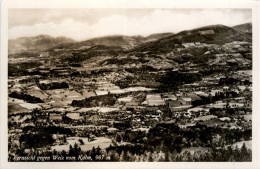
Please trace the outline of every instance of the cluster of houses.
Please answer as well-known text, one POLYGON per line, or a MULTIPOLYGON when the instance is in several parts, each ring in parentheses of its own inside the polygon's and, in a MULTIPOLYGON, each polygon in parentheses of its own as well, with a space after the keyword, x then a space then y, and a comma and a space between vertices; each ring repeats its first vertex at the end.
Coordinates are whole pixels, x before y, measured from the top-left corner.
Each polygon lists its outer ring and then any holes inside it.
MULTIPOLYGON (((153 119, 160 120, 161 116, 164 112, 157 107, 167 107, 176 118, 185 117, 194 119, 194 122, 201 120, 204 121, 215 117, 209 114, 209 108, 225 108, 227 103, 225 102, 216 102, 212 104, 206 105, 203 107, 194 107, 192 103, 195 101, 201 100, 201 97, 206 98, 214 97, 218 93, 223 93, 226 91, 231 91, 235 92, 240 96, 229 100, 229 106, 232 108, 241 108, 246 107, 250 108, 251 104, 250 96, 252 92, 252 85, 240 85, 240 84, 225 86, 220 86, 216 88, 216 86, 208 86, 204 84, 218 84, 219 79, 226 77, 221 74, 211 76, 205 77, 199 82, 184 85, 177 93, 148 93, 155 89, 140 87, 121 89, 117 86, 109 81, 105 81, 110 77, 104 77, 98 80, 93 81, 93 79, 89 78, 78 79, 76 78, 67 80, 69 84, 74 82, 84 86, 83 89, 89 91, 81 93, 74 91, 72 85, 67 89, 60 89, 43 91, 38 86, 28 85, 27 88, 19 83, 19 81, 10 79, 10 83, 14 83, 11 90, 26 88, 26 93, 32 96, 39 97, 46 103, 36 104, 31 104, 27 107, 23 104, 18 104, 25 108, 31 107, 28 111, 32 110, 32 107, 36 106, 45 110, 49 110, 52 106, 56 112, 59 112, 61 107, 68 106, 70 105, 71 101, 83 99, 88 95, 88 97, 112 94, 121 94, 128 93, 127 96, 118 98, 117 107, 108 108, 108 112, 121 110, 123 115, 126 108, 132 108, 136 111, 141 110, 151 110, 155 114, 151 115, 148 114, 141 118, 153 119), (141 101, 136 101, 136 95, 132 95, 133 92, 143 93, 141 101), (201 116, 204 118, 199 118, 201 116)), ((241 80, 249 80, 251 83, 251 74, 247 71, 240 71, 233 74, 237 75, 241 80)), ((140 119, 141 114, 139 114, 134 117, 127 117, 131 119, 139 126, 143 126, 142 122, 145 121, 140 119)), ((58 80, 40 80, 38 84, 51 84, 61 82, 58 80)), ((58 114, 51 115, 51 119, 62 121, 62 116, 58 114)), ((78 120, 84 118, 78 118, 81 116, 72 116, 68 115, 71 119, 78 120)), ((67 108, 62 111, 73 112, 75 109, 68 110, 67 108)), ((124 114, 122 118, 125 119, 124 114)), ((116 73, 114 76, 118 76, 116 73)), ((21 79, 26 79, 26 77, 21 79)))

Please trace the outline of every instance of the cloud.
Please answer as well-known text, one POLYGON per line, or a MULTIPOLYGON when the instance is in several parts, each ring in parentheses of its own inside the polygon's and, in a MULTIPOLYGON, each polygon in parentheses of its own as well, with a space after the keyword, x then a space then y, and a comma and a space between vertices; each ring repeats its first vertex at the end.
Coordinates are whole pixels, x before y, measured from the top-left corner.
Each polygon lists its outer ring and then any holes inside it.
POLYGON ((80 12, 62 17, 62 13, 53 11, 47 15, 47 19, 39 21, 33 24, 29 24, 25 25, 21 24, 9 28, 9 39, 28 36, 35 36, 41 34, 47 34, 55 37, 60 36, 66 36, 78 40, 83 40, 99 36, 114 35, 114 34, 131 35, 143 35, 145 36, 153 33, 168 32, 174 32, 176 33, 180 31, 213 24, 223 24, 229 26, 240 24, 247 22, 251 22, 251 14, 250 10, 237 10, 199 9, 187 10, 173 9, 171 10, 150 10, 144 15, 131 15, 126 12, 108 14, 101 16, 94 22, 88 22, 88 16, 84 20, 84 15, 80 15, 80 12), (54 19, 56 17, 60 17, 59 22, 54 19))

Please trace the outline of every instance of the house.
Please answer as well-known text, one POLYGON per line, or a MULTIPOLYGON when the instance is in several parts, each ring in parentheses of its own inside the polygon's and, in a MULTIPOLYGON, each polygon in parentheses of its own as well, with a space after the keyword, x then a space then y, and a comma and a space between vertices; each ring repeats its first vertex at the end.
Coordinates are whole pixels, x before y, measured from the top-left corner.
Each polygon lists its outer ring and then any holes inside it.
POLYGON ((180 101, 176 100, 171 100, 173 101, 169 101, 169 107, 171 111, 171 112, 182 111, 186 110, 191 107, 193 106, 191 105, 182 105, 182 103, 180 101))
POLYGON ((177 100, 177 97, 175 95, 171 94, 167 94, 163 96, 163 100, 168 101, 173 100, 177 100))
POLYGON ((247 101, 245 97, 237 97, 233 99, 238 103, 246 103, 247 101))
POLYGON ((119 129, 115 128, 109 128, 106 130, 110 133, 115 133, 119 131, 119 129))
POLYGON ((204 125, 206 125, 208 127, 216 127, 220 125, 221 123, 222 122, 218 119, 216 118, 214 119, 213 119, 205 121, 199 122, 199 124, 204 125))
POLYGON ((120 94, 125 93, 125 91, 120 89, 116 89, 114 90, 110 90, 108 91, 112 94, 120 94))
POLYGON ((208 97, 210 95, 202 91, 197 91, 193 93, 197 94, 196 95, 204 97, 208 97))
POLYGON ((150 128, 141 128, 143 127, 139 128, 133 129, 133 131, 139 131, 143 132, 148 133, 150 128))
POLYGON ((232 120, 228 117, 223 117, 218 119, 223 122, 226 121, 230 121, 232 120))
POLYGON ((205 115, 207 116, 202 116, 195 118, 194 117, 194 121, 206 121, 217 118, 217 116, 213 115, 205 115))
POLYGON ((240 91, 244 91, 246 88, 246 86, 237 86, 239 90, 240 91))
POLYGON ((191 99, 191 103, 192 101, 201 100, 201 97, 195 94, 191 93, 187 94, 184 96, 187 97, 191 99))
POLYGON ((203 112, 204 114, 209 113, 209 109, 199 107, 195 107, 195 108, 188 109, 187 112, 190 113, 203 112))
POLYGON ((227 62, 233 64, 238 62, 234 59, 230 59, 228 60, 227 61, 227 62))
POLYGON ((147 95, 146 98, 146 102, 144 102, 148 104, 146 105, 153 106, 166 105, 165 101, 162 99, 161 95, 157 94, 158 95, 147 95))
POLYGON ((203 54, 206 55, 210 54, 210 51, 207 51, 203 54))
POLYGON ((106 91, 96 90, 95 92, 97 96, 103 95, 107 95, 108 93, 108 91, 106 91))
POLYGON ((61 114, 51 113, 49 117, 50 120, 61 121, 62 121, 62 115, 61 114))
POLYGON ((224 90, 228 90, 230 88, 228 86, 224 86, 223 88, 224 90))
POLYGON ((182 105, 191 105, 191 103, 192 99, 188 97, 183 97, 179 99, 179 103, 180 101, 182 105))
POLYGON ((186 128, 195 126, 197 124, 191 123, 187 123, 183 125, 181 124, 177 125, 181 128, 184 129, 186 128))
POLYGON ((232 46, 234 47, 232 48, 238 48, 242 47, 238 44, 236 44, 232 46))
POLYGON ((236 93, 239 94, 239 90, 237 89, 231 89, 231 91, 236 93))
POLYGON ((215 96, 216 93, 221 92, 221 90, 211 90, 210 94, 212 95, 210 96, 215 96))
POLYGON ((238 48, 239 53, 240 52, 245 52, 249 50, 245 49, 247 48, 242 47, 238 48))

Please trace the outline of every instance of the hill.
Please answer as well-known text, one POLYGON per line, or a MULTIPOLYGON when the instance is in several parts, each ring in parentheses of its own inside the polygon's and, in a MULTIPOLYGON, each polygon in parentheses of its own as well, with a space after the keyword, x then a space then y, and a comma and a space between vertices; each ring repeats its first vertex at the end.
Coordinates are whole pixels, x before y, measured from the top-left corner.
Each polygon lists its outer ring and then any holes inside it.
POLYGON ((37 35, 39 36, 27 37, 23 37, 15 39, 10 39, 8 42, 8 48, 9 54, 12 54, 27 51, 25 52, 32 51, 42 51, 55 46, 65 43, 70 43, 75 42, 74 40, 66 37, 57 37, 55 38, 48 35, 37 35))
POLYGON ((173 33, 155 33, 157 34, 152 34, 148 36, 143 38, 142 41, 145 42, 149 42, 158 40, 164 38, 174 35, 173 33))
POLYGON ((218 44, 222 44, 233 41, 249 41, 251 40, 251 36, 242 32, 236 30, 232 28, 222 25, 212 25, 189 30, 183 31, 168 37, 160 39, 159 40, 141 45, 134 49, 134 51, 144 52, 148 51, 151 53, 166 53, 170 51, 176 47, 177 46, 182 46, 183 43, 199 42, 203 43, 218 44))
POLYGON ((89 61, 94 59, 98 56, 99 62, 106 65, 113 64, 126 64, 131 63, 136 64, 139 62, 154 66, 156 63, 159 68, 160 62, 162 67, 170 67, 165 63, 171 63, 176 66, 175 62, 181 64, 190 61, 199 64, 205 64, 209 58, 208 56, 212 54, 218 54, 222 52, 221 50, 213 47, 209 49, 208 45, 224 45, 225 43, 237 41, 251 41, 252 37, 248 34, 223 25, 211 25, 189 30, 182 31, 176 34, 170 33, 153 34, 146 37, 138 36, 126 36, 118 35, 95 38, 81 42, 61 44, 49 50, 51 56, 59 57, 60 56, 70 63, 75 62, 77 63, 88 60, 89 61), (202 46, 199 48, 186 48, 187 44, 185 43, 193 43, 198 41, 202 46))
POLYGON ((234 26, 233 29, 238 30, 236 31, 240 31, 246 33, 252 33, 252 23, 244 23, 246 24, 242 24, 234 26))
POLYGON ((153 34, 146 37, 140 36, 133 36, 115 35, 107 36, 94 38, 84 41, 73 43, 62 44, 55 47, 55 49, 87 49, 91 48, 95 46, 101 46, 118 47, 122 49, 122 50, 126 50, 131 49, 145 43, 155 41, 159 39, 167 37, 174 34, 170 33, 159 33, 157 34, 153 34))

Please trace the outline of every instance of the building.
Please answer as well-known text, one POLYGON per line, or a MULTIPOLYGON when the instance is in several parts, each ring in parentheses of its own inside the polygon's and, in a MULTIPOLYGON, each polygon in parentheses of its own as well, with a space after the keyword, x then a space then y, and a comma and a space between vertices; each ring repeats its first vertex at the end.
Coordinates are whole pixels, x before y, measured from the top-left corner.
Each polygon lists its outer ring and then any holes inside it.
POLYGON ((180 101, 176 100, 172 100, 174 101, 169 101, 169 107, 172 113, 173 112, 182 111, 186 110, 191 107, 193 106, 191 105, 183 105, 180 101))
POLYGON ((179 102, 183 105, 191 105, 191 103, 192 99, 188 97, 183 97, 179 99, 179 102))

